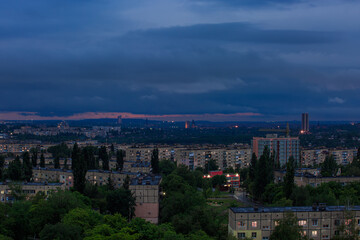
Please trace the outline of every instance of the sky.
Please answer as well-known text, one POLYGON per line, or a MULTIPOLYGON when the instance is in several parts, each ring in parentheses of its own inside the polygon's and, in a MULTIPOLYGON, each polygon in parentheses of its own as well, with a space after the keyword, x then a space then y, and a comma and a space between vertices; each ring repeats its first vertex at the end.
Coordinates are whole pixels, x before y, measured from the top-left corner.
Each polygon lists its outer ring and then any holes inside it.
POLYGON ((74 119, 112 117, 121 114, 127 117, 173 120, 189 118, 214 121, 246 121, 301 120, 301 112, 309 112, 310 120, 360 120, 360 1, 352 0, 147 0, 124 1, 120 0, 18 0, 10 1, 0 0, 0 119, 74 119))

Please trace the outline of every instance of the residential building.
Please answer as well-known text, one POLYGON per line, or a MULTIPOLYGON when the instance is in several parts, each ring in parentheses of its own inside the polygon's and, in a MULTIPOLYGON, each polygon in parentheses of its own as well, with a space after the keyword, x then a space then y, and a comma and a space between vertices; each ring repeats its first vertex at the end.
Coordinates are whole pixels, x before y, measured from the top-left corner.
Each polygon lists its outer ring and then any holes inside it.
POLYGON ((224 174, 223 171, 219 170, 220 171, 211 171, 206 175, 203 176, 203 178, 207 178, 211 179, 213 177, 217 175, 225 175, 226 179, 226 184, 225 182, 224 187, 227 187, 240 188, 240 177, 238 173, 235 174, 227 173, 224 174))
MULTIPOLYGON (((40 183, 22 183, 19 185, 21 189, 21 193, 26 195, 26 197, 34 196, 38 193, 42 192, 46 195, 50 194, 52 191, 65 190, 65 184, 61 183, 54 183, 42 182, 40 183)), ((16 184, 16 182, 14 186, 12 183, 6 182, 0 182, 0 198, 1 202, 10 202, 14 201, 14 197, 12 193, 16 184)))
POLYGON ((302 118, 301 133, 308 133, 309 131, 309 118, 308 113, 302 113, 302 118))
POLYGON ((355 219, 357 228, 360 226, 360 206, 356 206, 348 208, 343 206, 327 206, 321 203, 319 206, 291 207, 281 207, 243 208, 230 208, 229 213, 229 222, 228 227, 229 233, 240 239, 247 238, 258 240, 269 240, 271 234, 285 214, 289 212, 294 214, 298 220, 298 224, 303 227, 302 234, 314 240, 330 239, 334 236, 342 233, 338 230, 342 224, 349 224, 350 221, 347 212, 351 213, 355 219))
MULTIPOLYGON (((349 183, 358 182, 360 182, 360 177, 352 176, 342 176, 326 177, 322 177, 320 174, 320 170, 316 169, 309 169, 309 171, 301 172, 297 170, 294 177, 294 181, 295 185, 300 186, 304 186, 309 185, 314 187, 318 187, 319 186, 323 183, 334 182, 340 183, 341 185, 345 185, 349 183)), ((281 170, 279 171, 274 171, 274 182, 277 183, 283 182, 286 172, 285 170, 281 170)))
POLYGON ((152 223, 157 224, 159 221, 159 212, 160 190, 161 176, 148 175, 142 176, 132 179, 129 189, 131 190, 136 198, 135 216, 142 218, 152 223))
POLYGON ((271 153, 274 152, 275 154, 275 159, 276 163, 280 166, 284 166, 287 162, 290 156, 293 156, 296 162, 300 162, 300 151, 299 153, 300 142, 298 137, 280 137, 276 134, 267 134, 265 138, 263 137, 254 137, 252 141, 252 152, 255 153, 258 158, 262 155, 266 145, 269 148, 271 153))

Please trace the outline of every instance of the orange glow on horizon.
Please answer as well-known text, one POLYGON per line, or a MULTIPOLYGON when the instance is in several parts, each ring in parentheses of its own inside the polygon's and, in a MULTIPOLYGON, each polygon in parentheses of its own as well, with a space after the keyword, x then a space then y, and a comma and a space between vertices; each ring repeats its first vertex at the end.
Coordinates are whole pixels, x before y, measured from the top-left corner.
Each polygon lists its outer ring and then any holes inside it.
POLYGON ((246 117, 262 116, 262 114, 249 112, 244 113, 222 114, 224 113, 204 114, 165 114, 161 115, 153 114, 137 114, 126 112, 91 112, 79 113, 68 116, 42 116, 35 112, 0 112, 0 120, 72 120, 95 119, 116 119, 120 114, 122 117, 122 119, 146 119, 155 120, 178 121, 185 121, 189 119, 208 121, 217 121, 236 120, 240 120, 246 117))

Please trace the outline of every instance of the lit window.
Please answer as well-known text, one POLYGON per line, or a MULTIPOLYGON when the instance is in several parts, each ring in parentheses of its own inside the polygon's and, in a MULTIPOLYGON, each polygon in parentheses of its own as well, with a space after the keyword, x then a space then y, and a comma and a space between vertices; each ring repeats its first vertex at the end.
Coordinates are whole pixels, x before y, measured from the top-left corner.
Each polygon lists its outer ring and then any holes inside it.
POLYGON ((277 220, 274 221, 275 226, 278 226, 279 225, 279 221, 277 220))
POLYGON ((299 220, 298 222, 299 226, 305 226, 307 223, 307 221, 305 220, 299 220))
POLYGON ((251 225, 254 229, 255 228, 257 227, 257 221, 253 221, 251 225))
POLYGON ((312 235, 313 237, 317 237, 318 233, 316 230, 314 231, 312 231, 312 235))
POLYGON ((346 220, 345 221, 345 225, 350 225, 350 224, 352 220, 353 219, 348 219, 346 220))
POLYGON ((245 222, 243 221, 239 221, 238 224, 238 226, 245 226, 245 222))

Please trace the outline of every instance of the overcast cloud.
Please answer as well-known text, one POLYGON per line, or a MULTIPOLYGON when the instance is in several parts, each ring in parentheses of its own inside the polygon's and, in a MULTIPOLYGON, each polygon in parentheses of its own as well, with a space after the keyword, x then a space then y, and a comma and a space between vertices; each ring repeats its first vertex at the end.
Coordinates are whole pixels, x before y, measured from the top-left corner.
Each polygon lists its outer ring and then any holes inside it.
MULTIPOLYGON (((136 114, 229 114, 246 113, 246 120, 287 120, 300 119, 301 112, 309 112, 312 120, 358 120, 360 116, 360 50, 358 42, 360 35, 360 1, 280 0, 231 0, 227 1, 213 0, 144 0, 122 1, 117 0, 91 1, 72 0, 0 1, 0 112, 34 112, 42 116, 65 116, 90 112, 128 112, 136 114)), ((242 121, 242 114, 236 115, 242 121)))

